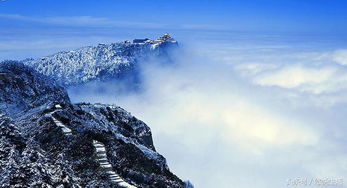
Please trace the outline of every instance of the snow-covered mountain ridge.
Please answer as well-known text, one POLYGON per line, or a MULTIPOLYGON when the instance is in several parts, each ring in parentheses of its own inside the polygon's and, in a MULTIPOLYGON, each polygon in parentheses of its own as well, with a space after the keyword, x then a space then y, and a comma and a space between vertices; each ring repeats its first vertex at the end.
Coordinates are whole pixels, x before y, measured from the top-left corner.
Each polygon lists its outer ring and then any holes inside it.
POLYGON ((144 39, 134 39, 133 42, 127 41, 109 44, 100 44, 96 46, 90 46, 75 50, 60 52, 52 55, 37 59, 30 59, 22 61, 24 64, 33 68, 39 72, 54 79, 59 83, 65 86, 69 86, 87 82, 93 80, 100 80, 116 78, 122 78, 126 77, 128 79, 131 77, 136 80, 139 63, 147 60, 151 57, 157 57, 162 60, 169 58, 170 51, 178 46, 177 41, 172 38, 169 34, 165 34, 156 40, 144 39))
POLYGON ((156 151, 153 142, 150 128, 143 122, 139 120, 123 109, 117 106, 101 104, 90 104, 84 103, 72 104, 64 88, 57 85, 53 80, 18 62, 11 61, 0 63, 0 119, 0 187, 107 187, 121 187, 162 188, 173 187, 182 188, 188 186, 169 170, 165 158, 156 151))

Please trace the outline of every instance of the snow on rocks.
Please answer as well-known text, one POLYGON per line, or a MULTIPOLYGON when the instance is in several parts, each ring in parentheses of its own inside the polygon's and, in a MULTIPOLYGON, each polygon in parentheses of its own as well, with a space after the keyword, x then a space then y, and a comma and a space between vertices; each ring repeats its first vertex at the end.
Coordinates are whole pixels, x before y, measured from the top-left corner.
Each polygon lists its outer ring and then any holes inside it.
POLYGON ((105 170, 108 175, 110 180, 115 183, 119 186, 126 188, 136 188, 135 186, 131 185, 126 182, 117 174, 113 171, 112 166, 109 162, 107 158, 106 149, 103 143, 99 142, 100 141, 93 140, 93 144, 96 150, 97 158, 97 160, 102 168, 105 170))
MULTIPOLYGON (((69 136, 73 135, 72 134, 72 130, 66 126, 60 121, 56 119, 53 115, 56 111, 52 111, 54 112, 49 113, 47 116, 52 119, 55 124, 59 127, 60 127, 64 134, 64 135, 69 136)), ((62 107, 59 104, 54 106, 57 108, 59 109, 62 107)))
POLYGON ((0 72, 6 72, 5 76, 1 74, 0 89, 0 172, 0 187, 117 187, 160 187, 183 188, 185 183, 166 168, 165 158, 156 152, 154 146, 150 129, 146 124, 119 107, 106 105, 80 103, 72 105, 65 89, 51 80, 58 80, 54 77, 44 76, 18 62, 9 61, 0 63, 0 72), (103 143, 96 145, 97 153, 91 141, 102 139, 103 143), (126 175, 126 179, 122 179, 117 173, 126 175), (117 160, 117 172, 114 165, 113 160, 117 160), (106 149, 104 143, 110 143, 106 149), (73 136, 65 137, 71 135, 73 130, 73 136))
POLYGON ((100 44, 96 46, 88 46, 76 50, 59 52, 49 56, 37 59, 31 59, 23 60, 24 64, 33 68, 37 71, 52 78, 59 83, 65 86, 70 86, 88 82, 89 81, 101 79, 113 79, 126 73, 131 74, 136 74, 135 68, 139 62, 149 57, 159 57, 168 50, 167 46, 178 46, 176 41, 168 34, 166 34, 156 40, 151 40, 137 39, 143 42, 123 42, 108 44, 100 44))

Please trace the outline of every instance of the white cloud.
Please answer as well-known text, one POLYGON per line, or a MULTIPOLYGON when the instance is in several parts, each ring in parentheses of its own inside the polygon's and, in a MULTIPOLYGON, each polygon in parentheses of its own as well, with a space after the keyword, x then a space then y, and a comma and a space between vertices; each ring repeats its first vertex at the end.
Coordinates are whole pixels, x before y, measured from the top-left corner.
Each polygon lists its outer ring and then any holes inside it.
POLYGON ((290 65, 283 67, 278 70, 270 72, 266 72, 263 74, 261 74, 255 78, 255 83, 265 86, 277 86, 287 88, 295 88, 303 85, 310 84, 314 84, 321 83, 330 79, 333 77, 334 73, 336 73, 336 69, 332 67, 315 68, 302 66, 303 65, 290 65))
POLYGON ((266 63, 268 64, 262 63, 247 63, 243 64, 239 64, 234 67, 234 68, 244 76, 252 76, 265 71, 276 69, 279 65, 273 64, 266 63))
POLYGON ((334 52, 332 56, 333 56, 333 60, 338 63, 342 65, 347 65, 347 50, 345 49, 341 50, 338 50, 334 52))
POLYGON ((229 104, 231 108, 222 110, 225 127, 226 130, 222 132, 227 134, 224 136, 228 139, 232 139, 232 142, 239 141, 242 148, 246 148, 252 151, 258 151, 263 148, 256 148, 257 146, 262 147, 275 147, 273 146, 283 147, 294 144, 307 145, 313 145, 318 141, 318 136, 315 132, 296 120, 290 120, 275 114, 274 112, 268 112, 268 110, 253 104, 238 100, 234 100, 229 104), (244 145, 246 142, 248 146, 244 145))
MULTIPOLYGON (((115 97, 107 94, 95 98, 94 94, 85 97, 71 93, 72 98, 86 101, 110 103, 112 101, 125 108, 144 121, 151 127, 157 149, 166 157, 172 170, 181 177, 189 179, 198 187, 208 187, 215 186, 222 187, 229 184, 237 185, 237 187, 249 187, 253 183, 245 180, 254 179, 261 182, 259 187, 280 187, 285 184, 286 173, 293 175, 290 168, 297 167, 297 172, 310 173, 297 164, 301 157, 285 159, 285 149, 295 148, 302 153, 297 155, 310 153, 306 148, 316 147, 321 144, 320 139, 321 132, 296 115, 291 117, 279 112, 275 109, 261 103, 257 95, 251 96, 247 94, 247 88, 243 88, 243 84, 234 79, 229 70, 223 65, 199 63, 195 64, 195 59, 185 55, 184 62, 172 67, 148 66, 144 67, 144 93, 130 94, 115 97), (280 176, 274 172, 262 173, 262 168, 274 168, 281 171, 280 176), (281 158, 276 161, 270 161, 275 158, 281 158), (208 177, 210 182, 205 182, 208 177), (274 181, 275 176, 278 180, 274 181)), ((91 88, 84 88, 90 92, 91 88)), ((255 95, 257 90, 252 90, 255 95)))
MULTIPOLYGON (((73 100, 109 103, 115 103, 123 107, 148 124, 152 129, 154 140, 157 150, 165 156, 172 171, 184 179, 189 179, 198 187, 227 187, 231 185, 240 188, 254 187, 256 181, 257 188, 269 188, 286 187, 286 179, 301 177, 313 178, 322 176, 326 177, 335 176, 339 177, 347 173, 347 168, 343 160, 347 155, 345 151, 337 148, 344 147, 343 137, 346 110, 330 106, 323 108, 314 104, 322 101, 322 97, 340 105, 342 99, 337 99, 333 91, 338 93, 341 98, 345 93, 339 85, 346 82, 345 70, 338 66, 327 64, 321 65, 327 55, 317 57, 318 52, 305 55, 300 52, 294 59, 309 59, 313 57, 318 58, 306 63, 291 62, 286 58, 293 54, 273 57, 270 51, 270 56, 259 59, 254 58, 248 64, 245 59, 249 58, 248 48, 245 54, 228 54, 225 50, 209 49, 213 57, 196 57, 197 54, 180 52, 179 62, 173 66, 144 66, 144 92, 115 96, 109 93, 95 95, 92 88, 84 88, 89 95, 82 95, 70 92, 73 100), (226 61, 239 60, 237 63, 229 62, 222 63, 209 60, 218 58, 226 61), (317 95, 317 98, 311 99, 311 95, 317 95), (285 63, 277 63, 283 58, 285 63), (333 156, 338 156, 338 160, 333 160, 333 156), (224 54, 228 57, 216 57, 224 54), (212 51, 223 52, 216 54, 212 51), (339 137, 336 133, 343 133, 339 137), (330 93, 327 97, 324 92, 330 93), (297 104, 307 104, 302 106, 297 104), (263 60, 258 62, 254 60, 263 60)), ((207 51, 196 48, 197 52, 207 51)), ((108 83, 105 88, 111 87, 108 83)))
POLYGON ((142 28, 165 28, 168 26, 165 24, 153 23, 141 22, 121 21, 108 18, 104 17, 80 16, 76 16, 62 17, 63 16, 57 17, 36 17, 26 16, 15 14, 0 14, 0 18, 16 20, 34 22, 36 22, 48 24, 65 25, 72 26, 96 26, 115 27, 119 27, 142 28))
POLYGON ((305 92, 316 95, 334 93, 343 90, 347 89, 347 69, 341 66, 337 65, 333 65, 330 63, 326 63, 326 65, 313 65, 300 63, 292 64, 277 65, 273 64, 259 63, 256 64, 250 63, 236 65, 234 68, 239 74, 245 78, 252 80, 253 83, 257 85, 269 87, 273 86, 286 89, 290 91, 297 92, 305 92))
POLYGON ((77 26, 89 26, 118 27, 134 28, 157 29, 171 29, 194 30, 208 30, 215 31, 228 30, 232 29, 221 25, 191 24, 180 24, 174 25, 167 23, 160 23, 137 21, 127 21, 114 19, 106 17, 81 16, 64 16, 48 17, 50 16, 42 17, 38 17, 28 16, 17 14, 0 14, 0 18, 7 19, 23 21, 58 25, 77 26))

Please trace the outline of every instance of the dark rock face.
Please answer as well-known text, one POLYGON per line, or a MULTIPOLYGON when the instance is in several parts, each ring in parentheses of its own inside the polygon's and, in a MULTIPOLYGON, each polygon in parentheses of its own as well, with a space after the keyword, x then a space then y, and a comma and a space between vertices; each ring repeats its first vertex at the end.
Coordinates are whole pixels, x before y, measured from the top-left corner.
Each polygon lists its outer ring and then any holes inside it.
POLYGON ((154 146, 150 129, 147 125, 119 107, 110 105, 96 104, 71 104, 65 90, 57 85, 49 79, 16 62, 0 63, 0 83, 1 87, 0 96, 0 187, 123 187, 185 187, 184 183, 169 170, 165 158, 156 152, 154 146), (97 154, 96 141, 104 146, 98 155, 104 155, 106 160, 105 165, 97 154), (120 177, 117 181, 110 178, 110 171, 120 177))

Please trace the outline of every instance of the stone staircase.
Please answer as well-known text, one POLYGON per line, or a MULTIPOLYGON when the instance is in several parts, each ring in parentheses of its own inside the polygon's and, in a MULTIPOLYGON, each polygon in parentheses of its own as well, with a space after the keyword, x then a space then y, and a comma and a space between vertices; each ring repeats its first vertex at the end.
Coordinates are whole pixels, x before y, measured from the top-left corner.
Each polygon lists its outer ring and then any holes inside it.
MULTIPOLYGON (((72 133, 71 129, 66 126, 61 122, 55 118, 54 119, 53 114, 57 111, 54 111, 50 113, 49 112, 48 117, 50 117, 57 126, 60 127, 64 134, 64 135, 69 136, 73 135, 72 134, 72 133)), ((56 105, 55 106, 57 109, 61 109, 61 106, 60 105, 56 105)))
POLYGON ((106 149, 103 143, 99 142, 100 141, 93 140, 93 144, 96 150, 97 158, 97 160, 102 168, 105 170, 108 175, 110 180, 116 184, 121 187, 128 188, 136 188, 135 186, 131 185, 126 182, 117 174, 113 171, 112 166, 109 162, 107 158, 106 149))

